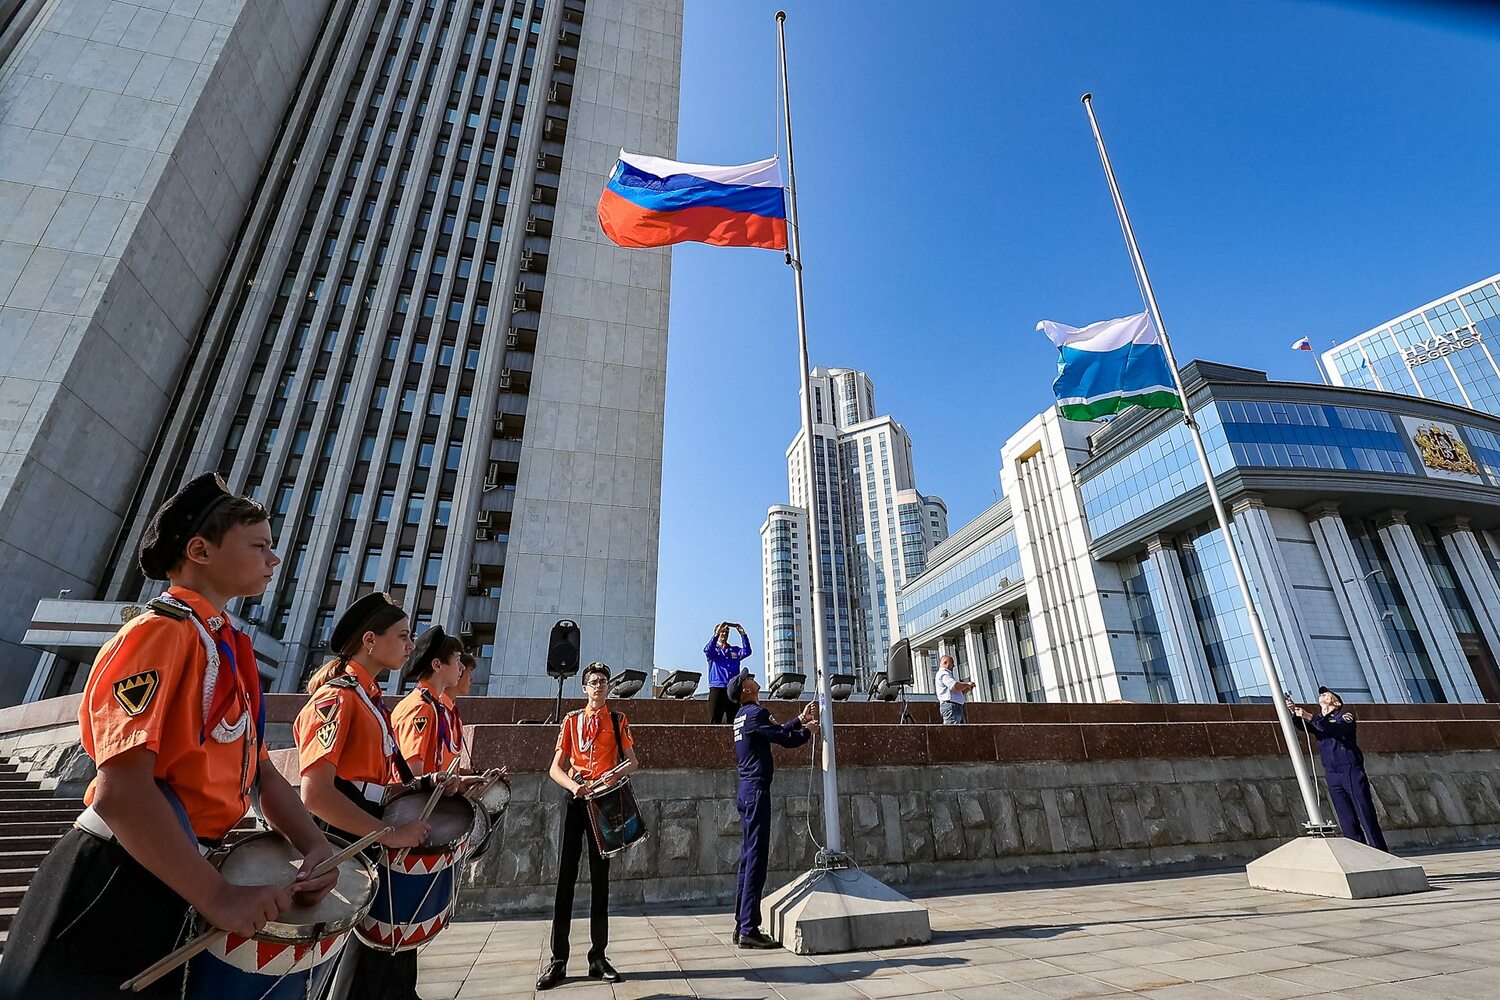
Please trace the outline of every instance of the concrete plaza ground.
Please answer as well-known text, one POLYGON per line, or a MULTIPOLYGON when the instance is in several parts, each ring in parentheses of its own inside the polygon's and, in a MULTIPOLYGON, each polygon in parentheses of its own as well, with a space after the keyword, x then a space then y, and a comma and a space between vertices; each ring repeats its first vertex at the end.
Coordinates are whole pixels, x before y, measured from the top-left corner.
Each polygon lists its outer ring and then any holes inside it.
MULTIPOLYGON (((766 998, 813 1000, 908 997, 953 997, 989 1000, 1146 997, 1167 1000, 1319 998, 1373 1000, 1498 1000, 1500 992, 1500 849, 1420 855, 1434 889, 1418 895, 1365 901, 1328 900, 1248 889, 1243 871, 1102 883, 991 889, 920 897, 930 907, 934 938, 930 945, 873 953, 801 957, 786 951, 740 951, 731 947, 728 910, 672 909, 618 912, 612 920, 610 958, 627 979, 612 988, 584 977, 588 944, 586 919, 574 920, 570 980, 547 995, 570 1000, 642 1000, 655 997, 766 998)), ((532 917, 510 921, 459 924, 449 928, 421 955, 421 995, 427 1000, 530 996, 547 946, 548 921, 532 917)))

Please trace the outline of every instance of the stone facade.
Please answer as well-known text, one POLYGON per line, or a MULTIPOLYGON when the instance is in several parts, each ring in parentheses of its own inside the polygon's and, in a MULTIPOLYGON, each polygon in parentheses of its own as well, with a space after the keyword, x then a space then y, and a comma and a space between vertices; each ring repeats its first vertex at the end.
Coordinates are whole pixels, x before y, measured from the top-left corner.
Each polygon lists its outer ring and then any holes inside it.
POLYGON ((151 449, 277 132, 282 112, 322 25, 330 0, 210 0, 184 3, 61 0, 47 5, 0 69, 0 296, 0 566, 0 651, 8 665, 0 677, 0 704, 17 701, 37 655, 19 644, 38 599, 66 590, 92 597, 151 449))

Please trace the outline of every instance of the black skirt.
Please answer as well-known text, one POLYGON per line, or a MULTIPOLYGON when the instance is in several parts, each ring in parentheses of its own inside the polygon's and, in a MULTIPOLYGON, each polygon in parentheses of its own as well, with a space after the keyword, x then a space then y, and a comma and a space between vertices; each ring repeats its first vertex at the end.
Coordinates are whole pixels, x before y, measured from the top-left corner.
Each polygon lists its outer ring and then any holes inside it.
MULTIPOLYGON (((74 828, 44 858, 15 916, 0 961, 0 1000, 88 1000, 121 997, 119 986, 170 953, 185 937, 189 904, 137 862, 117 841, 108 841, 74 828)), ((135 996, 173 1000, 181 996, 183 971, 178 969, 135 996)))

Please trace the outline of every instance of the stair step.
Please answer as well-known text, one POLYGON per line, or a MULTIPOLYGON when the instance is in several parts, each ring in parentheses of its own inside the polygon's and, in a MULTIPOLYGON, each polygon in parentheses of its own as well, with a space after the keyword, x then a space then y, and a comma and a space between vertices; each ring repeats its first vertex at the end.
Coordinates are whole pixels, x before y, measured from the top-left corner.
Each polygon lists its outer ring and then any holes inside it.
POLYGON ((61 823, 70 825, 82 810, 82 806, 65 805, 58 807, 38 804, 38 807, 12 810, 0 810, 0 826, 12 823, 61 823))
POLYGON ((34 866, 26 866, 10 867, 14 862, 6 858, 0 858, 0 864, 7 867, 0 867, 0 886, 9 887, 14 886, 27 887, 36 875, 38 869, 34 866))
POLYGON ((50 844, 46 850, 12 850, 0 851, 0 877, 11 871, 30 869, 32 876, 50 849, 50 844))
POLYGON ((0 839, 11 837, 37 837, 42 836, 51 838, 54 842, 68 832, 72 825, 72 818, 50 818, 45 820, 14 822, 7 817, 0 817, 0 839))
POLYGON ((14 793, 0 792, 0 817, 13 811, 31 810, 41 808, 67 808, 80 811, 85 807, 82 797, 59 797, 38 789, 36 795, 8 799, 6 795, 14 793))
POLYGON ((0 929, 8 930, 18 909, 18 906, 0 906, 0 929))
POLYGON ((17 852, 39 851, 44 852, 49 851, 58 842, 59 836, 27 834, 22 835, 0 835, 0 857, 12 855, 17 852))
POLYGON ((0 806, 5 802, 38 799, 49 799, 54 797, 51 791, 31 786, 2 786, 0 790, 0 806))
POLYGON ((27 890, 27 886, 17 886, 0 887, 0 907, 18 907, 22 898, 27 890))

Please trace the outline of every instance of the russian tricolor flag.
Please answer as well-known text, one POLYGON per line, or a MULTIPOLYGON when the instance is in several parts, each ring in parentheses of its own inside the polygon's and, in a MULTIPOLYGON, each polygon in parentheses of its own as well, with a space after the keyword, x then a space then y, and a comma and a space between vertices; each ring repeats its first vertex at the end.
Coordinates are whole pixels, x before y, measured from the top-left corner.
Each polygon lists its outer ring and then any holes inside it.
POLYGON ((623 151, 598 203, 598 218, 604 234, 621 247, 650 248, 685 242, 701 242, 718 246, 751 247, 783 250, 787 248, 786 209, 778 157, 733 167, 684 163, 623 151))

